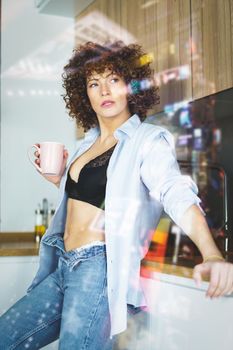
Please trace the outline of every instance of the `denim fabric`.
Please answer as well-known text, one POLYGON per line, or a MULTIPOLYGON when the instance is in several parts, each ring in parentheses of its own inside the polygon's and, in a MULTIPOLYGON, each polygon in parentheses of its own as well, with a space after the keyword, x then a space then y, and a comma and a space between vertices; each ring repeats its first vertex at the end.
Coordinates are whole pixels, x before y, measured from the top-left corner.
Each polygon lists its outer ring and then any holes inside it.
POLYGON ((58 268, 8 310, 5 314, 0 317, 0 350, 27 349, 39 349, 44 346, 59 338, 59 350, 85 349, 94 350, 108 350, 112 349, 114 340, 109 338, 110 334, 110 319, 107 294, 106 245, 94 245, 90 247, 65 252, 62 239, 56 240, 56 246, 59 257, 58 268))

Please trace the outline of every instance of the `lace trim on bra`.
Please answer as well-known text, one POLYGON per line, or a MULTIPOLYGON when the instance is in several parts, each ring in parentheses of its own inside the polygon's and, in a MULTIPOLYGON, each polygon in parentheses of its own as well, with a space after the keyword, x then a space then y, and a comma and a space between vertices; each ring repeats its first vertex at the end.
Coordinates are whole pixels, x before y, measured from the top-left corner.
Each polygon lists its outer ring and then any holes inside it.
POLYGON ((84 167, 88 168, 93 167, 97 167, 105 164, 109 159, 116 145, 115 145, 109 149, 88 162, 84 167))

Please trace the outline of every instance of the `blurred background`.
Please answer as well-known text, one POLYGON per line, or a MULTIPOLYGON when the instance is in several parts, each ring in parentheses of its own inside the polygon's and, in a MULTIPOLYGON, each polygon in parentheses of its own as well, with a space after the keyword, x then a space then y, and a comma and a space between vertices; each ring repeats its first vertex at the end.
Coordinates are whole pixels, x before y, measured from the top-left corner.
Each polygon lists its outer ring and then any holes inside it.
MULTIPOLYGON (((27 155, 28 148, 36 142, 55 141, 64 143, 71 155, 85 135, 68 116, 62 97, 63 91, 61 74, 75 46, 88 41, 102 43, 119 39, 127 43, 140 43, 148 55, 142 58, 141 65, 151 60, 154 71, 154 79, 160 91, 160 104, 150 111, 146 122, 165 127, 174 134, 177 157, 182 172, 191 176, 197 184, 209 227, 216 243, 229 261, 233 260, 233 89, 233 0, 19 0, 0 0, 1 39, 1 55, 0 174, 0 281, 5 288, 1 290, 0 314, 24 294, 38 267, 38 243, 35 239, 35 234, 42 235, 48 222, 43 220, 45 213, 53 215, 57 200, 57 188, 43 180, 29 162, 27 155)), ((205 300, 203 292, 206 286, 197 289, 192 280, 192 267, 201 260, 200 253, 188 237, 164 213, 152 238, 150 248, 141 266, 141 274, 148 298, 150 313, 129 324, 129 331, 120 338, 114 350, 134 349, 169 350, 177 349, 202 350, 229 349, 232 345, 232 300, 223 299, 214 303, 205 300)), ((145 89, 150 82, 136 80, 136 89, 145 89)), ((57 349, 59 344, 55 343, 46 349, 57 349)))

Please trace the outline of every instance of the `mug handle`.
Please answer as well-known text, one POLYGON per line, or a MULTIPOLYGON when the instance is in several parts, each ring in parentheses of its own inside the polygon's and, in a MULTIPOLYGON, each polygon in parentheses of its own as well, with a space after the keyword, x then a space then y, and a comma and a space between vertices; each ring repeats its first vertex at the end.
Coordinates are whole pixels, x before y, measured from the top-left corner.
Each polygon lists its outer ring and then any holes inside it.
POLYGON ((40 154, 40 148, 35 144, 29 147, 27 152, 29 160, 36 169, 41 173, 42 173, 42 169, 31 159, 30 151, 34 148, 36 148, 36 149, 40 154))

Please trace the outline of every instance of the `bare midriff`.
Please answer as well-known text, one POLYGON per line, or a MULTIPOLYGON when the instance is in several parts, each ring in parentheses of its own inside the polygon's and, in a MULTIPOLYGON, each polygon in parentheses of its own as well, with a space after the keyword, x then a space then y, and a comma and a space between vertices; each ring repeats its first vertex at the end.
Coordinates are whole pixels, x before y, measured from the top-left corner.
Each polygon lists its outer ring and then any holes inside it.
POLYGON ((73 199, 68 199, 67 208, 67 213, 65 230, 64 237, 64 243, 66 251, 74 249, 93 241, 105 241, 105 235, 103 226, 104 218, 104 210, 103 210, 85 202, 73 199))
MULTIPOLYGON (((94 241, 105 241, 104 222, 104 217, 105 213, 104 210, 86 202, 74 199, 68 198, 67 207, 67 212, 65 229, 64 236, 64 244, 66 251, 68 251, 77 248, 94 241)), ((89 162, 92 159, 101 154, 113 146, 117 142, 113 140, 113 142, 109 143, 105 147, 95 144, 87 151, 77 159, 75 161, 71 166, 69 170, 71 178, 77 182, 78 180, 79 174, 83 166, 89 162)))

